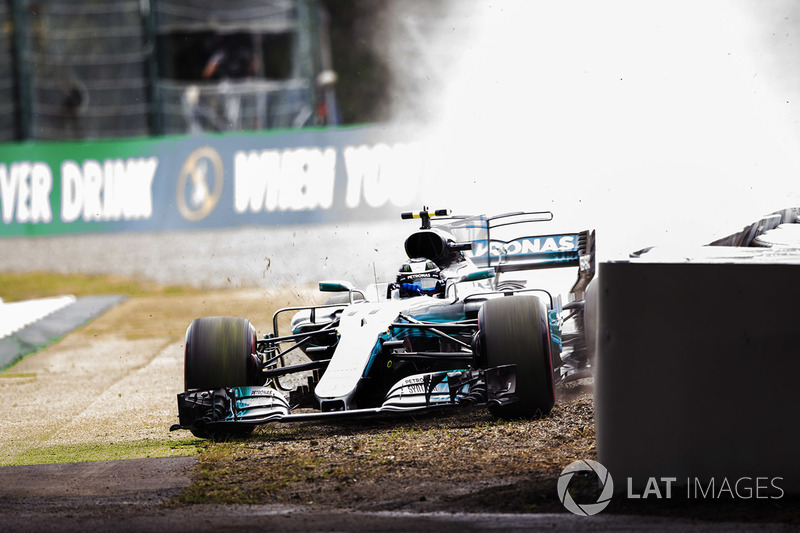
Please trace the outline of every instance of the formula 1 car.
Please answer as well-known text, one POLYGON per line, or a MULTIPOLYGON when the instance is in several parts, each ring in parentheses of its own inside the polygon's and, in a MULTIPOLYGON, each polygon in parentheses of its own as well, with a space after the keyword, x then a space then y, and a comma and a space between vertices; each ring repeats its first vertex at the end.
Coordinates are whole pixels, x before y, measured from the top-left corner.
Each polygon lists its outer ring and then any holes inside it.
POLYGON ((282 308, 273 315, 273 331, 258 339, 254 326, 246 318, 208 317, 195 319, 187 329, 185 343, 185 392, 178 394, 179 422, 170 429, 187 429, 202 439, 250 432, 257 425, 269 422, 367 416, 478 404, 487 406, 495 416, 505 418, 534 417, 548 413, 555 403, 555 384, 591 374, 583 324, 583 296, 594 273, 594 232, 528 236, 501 240, 497 234, 554 218, 551 212, 519 212, 492 216, 451 216, 448 210, 402 213, 402 219, 421 219, 421 227, 404 241, 407 258, 393 280, 358 290, 346 281, 321 281, 320 291, 337 293, 324 304, 282 308), (506 279, 508 273, 554 267, 578 267, 578 278, 570 292, 570 302, 564 305, 544 289, 526 287, 526 281, 506 279), (279 332, 278 317, 293 312, 290 333, 279 332), (298 349, 305 353, 302 364, 286 364, 287 354, 298 349), (288 379, 305 378, 295 387, 285 386, 288 379), (567 320, 573 324, 571 334, 565 331, 567 320))

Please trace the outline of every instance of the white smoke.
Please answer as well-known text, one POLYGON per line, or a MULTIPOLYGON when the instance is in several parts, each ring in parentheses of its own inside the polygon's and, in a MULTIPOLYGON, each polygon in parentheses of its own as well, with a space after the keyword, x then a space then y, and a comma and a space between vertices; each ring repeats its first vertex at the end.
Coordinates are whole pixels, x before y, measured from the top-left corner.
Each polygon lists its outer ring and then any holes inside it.
POLYGON ((763 214, 800 203, 798 138, 799 96, 793 66, 796 56, 791 44, 797 24, 792 18, 797 10, 791 2, 719 1, 510 1, 469 4, 469 11, 462 2, 440 31, 447 36, 430 40, 430 47, 453 47, 433 57, 458 57, 448 64, 444 87, 427 96, 439 114, 435 123, 424 124, 429 150, 425 200, 432 207, 448 207, 460 212, 493 212, 523 209, 550 209, 556 214, 553 230, 597 228, 602 256, 617 256, 651 244, 704 243, 732 232, 763 214), (452 39, 460 19, 469 39, 452 39))

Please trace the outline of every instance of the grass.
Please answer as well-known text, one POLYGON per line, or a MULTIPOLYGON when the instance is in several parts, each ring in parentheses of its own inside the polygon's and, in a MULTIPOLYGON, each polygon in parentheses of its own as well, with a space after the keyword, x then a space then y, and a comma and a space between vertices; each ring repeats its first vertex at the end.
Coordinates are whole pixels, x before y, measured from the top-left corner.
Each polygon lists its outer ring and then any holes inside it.
POLYGON ((166 457, 190 456, 197 454, 198 446, 204 444, 200 440, 190 437, 177 440, 144 440, 115 443, 57 445, 31 448, 13 456, 0 459, 0 466, 48 464, 115 460, 166 457))
MULTIPOLYGON (((173 313, 177 305, 180 310, 197 306, 196 300, 203 295, 198 289, 160 286, 154 283, 106 275, 59 274, 40 272, 0 273, 0 296, 5 302, 9 302, 68 294, 83 296, 107 294, 119 294, 133 298, 129 310, 123 317, 108 313, 102 321, 94 321, 83 330, 91 337, 115 335, 122 330, 127 337, 144 339, 156 337, 179 338, 190 320, 187 313, 173 313)), ((197 454, 197 446, 201 441, 190 436, 179 440, 166 437, 162 439, 112 442, 75 444, 35 445, 16 453, 0 449, 0 465, 23 465, 97 461, 157 457, 189 456, 197 454)), ((5 387, 12 387, 38 379, 37 372, 11 370, 0 374, 0 383, 5 387)))
POLYGON ((175 503, 258 504, 278 498, 290 487, 298 483, 311 480, 317 475, 320 461, 311 455, 300 453, 280 453, 278 464, 262 464, 260 459, 242 447, 243 441, 236 442, 208 442, 199 447, 199 466, 195 472, 195 479, 192 485, 172 501, 175 503))
POLYGON ((0 273, 0 297, 6 302, 11 302, 37 298, 68 294, 79 296, 111 294, 118 294, 130 296, 167 295, 178 295, 194 291, 186 288, 170 286, 164 287, 151 283, 133 280, 121 277, 106 275, 60 274, 42 272, 28 272, 26 273, 0 273))
MULTIPOLYGON (((470 501, 460 502, 460 494, 471 493, 497 483, 510 484, 529 478, 546 482, 547 492, 556 503, 547 508, 558 509, 554 485, 560 469, 577 457, 595 457, 594 435, 576 431, 554 446, 553 439, 562 436, 565 420, 579 420, 581 425, 591 425, 591 403, 588 397, 555 411, 542 420, 508 422, 495 420, 483 409, 468 410, 452 416, 421 415, 413 418, 381 419, 343 424, 276 424, 261 427, 249 438, 227 442, 210 442, 202 447, 195 483, 175 499, 175 503, 296 503, 358 507, 369 502, 390 506, 455 498, 453 505, 470 509, 470 501)), ((528 498, 530 492, 526 485, 511 499, 508 494, 485 504, 497 510, 518 510, 537 500, 528 498)))
MULTIPOLYGON (((227 442, 208 442, 201 445, 195 483, 170 502, 174 504, 295 504, 374 511, 387 510, 464 512, 567 513, 557 494, 557 482, 563 468, 577 458, 596 458, 592 397, 586 393, 557 405, 548 417, 527 421, 496 421, 477 411, 445 418, 433 417, 397 420, 389 424, 374 421, 337 425, 303 423, 293 426, 282 424, 260 427, 251 437, 227 442)), ((798 496, 788 495, 779 500, 716 500, 675 498, 671 500, 629 500, 616 495, 605 513, 689 519, 701 522, 800 523, 798 496)), ((597 501, 597 487, 594 478, 580 486, 580 476, 569 492, 579 501, 597 501)))

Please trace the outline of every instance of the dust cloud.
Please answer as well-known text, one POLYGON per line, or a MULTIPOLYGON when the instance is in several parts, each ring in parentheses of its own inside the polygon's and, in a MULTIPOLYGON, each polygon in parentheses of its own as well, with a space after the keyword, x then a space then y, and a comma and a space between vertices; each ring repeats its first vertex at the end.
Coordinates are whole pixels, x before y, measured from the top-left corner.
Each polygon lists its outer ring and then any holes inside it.
MULTIPOLYGON (((431 83, 432 92, 423 96, 417 89, 408 98, 427 98, 428 105, 414 105, 436 113, 421 115, 428 156, 425 183, 425 203, 467 213, 549 209, 557 216, 548 231, 597 229, 601 257, 619 257, 646 246, 661 244, 701 244, 733 232, 762 215, 785 207, 800 205, 796 184, 800 162, 798 127, 800 116, 800 79, 796 67, 800 8, 789 0, 762 2, 751 0, 697 2, 685 1, 642 2, 630 0, 598 2, 580 0, 567 2, 520 1, 457 3, 431 38, 429 57, 448 59, 441 84, 431 83)), ((435 62, 423 61, 410 64, 400 56, 393 62, 405 69, 396 77, 422 79, 435 62)), ((394 29, 404 36, 403 21, 401 16, 394 29)))

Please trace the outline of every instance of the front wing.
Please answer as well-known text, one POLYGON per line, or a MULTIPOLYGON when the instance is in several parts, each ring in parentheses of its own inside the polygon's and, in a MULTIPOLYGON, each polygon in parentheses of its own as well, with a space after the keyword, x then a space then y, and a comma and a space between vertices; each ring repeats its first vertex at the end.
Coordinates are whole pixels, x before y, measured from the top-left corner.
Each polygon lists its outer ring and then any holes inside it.
POLYGON ((516 365, 505 365, 486 369, 472 370, 444 371, 413 375, 401 380, 390 389, 382 405, 378 407, 340 411, 317 411, 295 412, 285 396, 274 388, 266 386, 254 386, 223 388, 208 391, 192 390, 178 394, 179 424, 173 425, 170 430, 184 429, 193 430, 220 429, 224 427, 251 426, 274 422, 317 420, 352 417, 356 418, 392 414, 417 412, 428 409, 453 407, 465 405, 508 404, 518 401, 516 390, 516 365))

